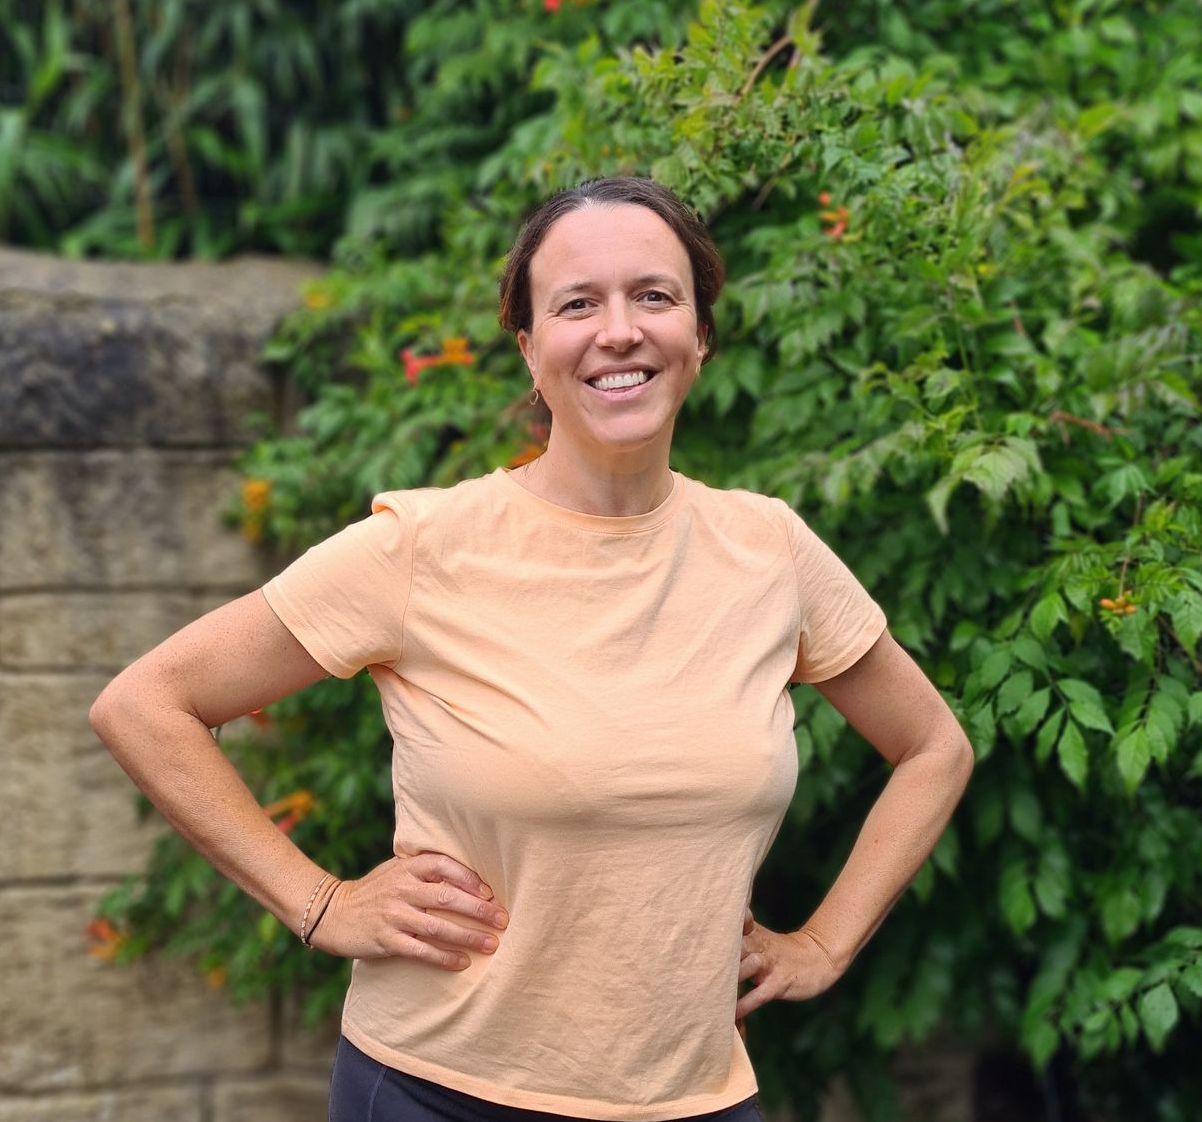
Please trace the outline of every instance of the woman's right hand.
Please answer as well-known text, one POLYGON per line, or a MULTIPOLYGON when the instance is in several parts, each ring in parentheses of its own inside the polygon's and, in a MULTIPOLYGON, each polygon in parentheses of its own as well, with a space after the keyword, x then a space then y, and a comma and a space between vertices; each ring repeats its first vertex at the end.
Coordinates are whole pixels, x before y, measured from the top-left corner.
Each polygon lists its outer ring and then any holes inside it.
POLYGON ((430 914, 427 909, 457 913, 502 931, 509 921, 507 911, 492 900, 492 892, 474 872, 445 854, 426 852, 411 856, 389 858, 363 877, 338 884, 310 942, 314 947, 338 956, 354 958, 409 957, 453 972, 464 969, 471 964, 465 950, 492 953, 499 943, 495 935, 430 914))

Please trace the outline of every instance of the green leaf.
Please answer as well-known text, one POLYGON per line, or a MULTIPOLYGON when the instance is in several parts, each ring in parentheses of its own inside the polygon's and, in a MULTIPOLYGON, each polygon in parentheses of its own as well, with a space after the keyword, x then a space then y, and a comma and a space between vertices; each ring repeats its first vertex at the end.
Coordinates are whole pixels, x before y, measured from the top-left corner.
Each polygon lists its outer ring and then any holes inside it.
POLYGON ((1003 716, 1016 710, 1031 693, 1034 678, 1029 670, 1023 670, 1007 678, 998 691, 996 701, 996 708, 999 716, 1003 716))
POLYGON ((1029 734, 1042 719, 1048 708, 1052 691, 1048 688, 1044 688, 1028 695, 1015 713, 1013 719, 1015 724, 1023 734, 1029 734))
POLYGON ((1114 730, 1106 714, 1102 698, 1097 689, 1088 683, 1078 679, 1067 678, 1057 680, 1056 686, 1069 700, 1069 708, 1072 715, 1077 722, 1085 727, 1113 734, 1114 730))
POLYGON ((1056 1052, 1060 1041, 1060 1037, 1054 1026, 1047 1020, 1042 1019, 1034 1022, 1029 1028, 1024 1028, 1022 1043, 1036 1068, 1042 1069, 1056 1052))
POLYGON ((1115 884, 1105 891, 1100 900, 1102 925, 1107 937, 1111 943, 1117 943, 1135 931, 1143 914, 1139 896, 1131 886, 1124 884, 1115 884))
POLYGON ((1068 779, 1079 789, 1083 788, 1088 769, 1088 750, 1078 726, 1071 720, 1067 720, 1057 745, 1057 753, 1061 768, 1068 779))
POLYGON ((1177 594, 1169 606, 1169 612, 1174 631, 1188 654, 1194 655, 1199 639, 1202 634, 1202 595, 1192 590, 1185 590, 1177 594))
POLYGON ((1186 925, 1179 925, 1171 929, 1165 936, 1165 941, 1174 945, 1186 947, 1197 950, 1202 950, 1202 927, 1198 927, 1186 925))
POLYGON ((1041 643, 1046 642, 1051 636, 1058 624, 1067 621, 1067 612, 1063 599, 1058 592, 1052 592, 1040 599, 1032 610, 1029 625, 1032 632, 1041 643))
POLYGON ((1012 664, 1011 652, 1004 647, 994 649, 986 658, 977 672, 982 687, 987 690, 996 687, 1007 674, 1012 664))
POLYGON ((1142 727, 1137 727, 1130 730, 1117 740, 1115 744, 1116 759, 1119 772, 1128 793, 1133 792, 1140 784, 1152 759, 1152 747, 1146 730, 1142 727))
POLYGON ((1119 1017, 1122 1028, 1124 1041, 1128 1046, 1133 1045, 1139 1038, 1139 1023, 1138 1018, 1133 1009, 1128 1005, 1122 1005, 1119 1010, 1119 1017))
POLYGON ((946 513, 946 509, 952 492, 960 481, 958 477, 948 475, 940 480, 926 493, 926 500, 929 511, 941 534, 947 535, 949 530, 946 513))
POLYGON ((1030 889, 1029 872, 1025 862, 1020 859, 1012 858, 1003 867, 999 884, 999 900, 1004 918, 1015 934, 1021 935, 1033 925, 1037 916, 1035 905, 1030 889))
POLYGON ((1066 904, 1070 889, 1070 863, 1066 852, 1059 846, 1051 845, 1040 856, 1034 883, 1034 892, 1040 908, 1047 916, 1056 919, 1063 918, 1066 913, 1066 904))
POLYGON ((1056 745, 1057 737, 1065 717, 1065 712, 1064 708, 1059 708, 1042 724, 1036 738, 1035 755, 1037 762, 1044 763, 1048 759, 1056 745))
POLYGON ((1126 1001, 1143 979, 1144 975, 1143 971, 1132 967, 1121 967, 1110 974, 1103 982, 1102 987, 1106 1000, 1115 1003, 1126 1001))
POLYGON ((1180 981, 1194 996, 1202 998, 1202 961, 1198 961, 1185 967, 1180 976, 1180 981))
POLYGON ((1011 645, 1014 656, 1020 661, 1038 671, 1045 671, 1047 667, 1047 653, 1044 645, 1027 636, 1020 636, 1011 645))
POLYGON ((1009 804, 1009 814, 1012 827, 1019 836, 1033 843, 1039 840, 1042 824, 1042 811, 1038 799, 1029 789, 1021 788, 1012 793, 1009 804))
POLYGON ((1171 989, 1166 983, 1160 983, 1142 996, 1138 1004, 1139 1017, 1146 1036, 1153 1050, 1159 1052, 1176 1024, 1179 1016, 1178 1005, 1171 989))

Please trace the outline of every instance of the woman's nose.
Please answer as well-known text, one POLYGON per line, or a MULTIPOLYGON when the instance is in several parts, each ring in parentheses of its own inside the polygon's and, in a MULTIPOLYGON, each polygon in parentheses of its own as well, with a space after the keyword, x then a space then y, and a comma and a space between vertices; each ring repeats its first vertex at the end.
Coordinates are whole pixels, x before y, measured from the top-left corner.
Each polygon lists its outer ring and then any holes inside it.
POLYGON ((597 341, 599 345, 621 348, 634 345, 642 340, 642 332, 634 320, 624 298, 610 302, 603 312, 597 341))

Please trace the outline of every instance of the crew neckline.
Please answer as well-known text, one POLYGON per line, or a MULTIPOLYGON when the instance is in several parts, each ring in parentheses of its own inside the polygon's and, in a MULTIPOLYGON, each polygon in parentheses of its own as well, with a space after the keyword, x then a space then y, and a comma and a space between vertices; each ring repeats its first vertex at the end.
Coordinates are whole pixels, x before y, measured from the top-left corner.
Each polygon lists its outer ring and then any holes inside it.
POLYGON ((669 469, 672 479, 672 490, 658 506, 645 513, 625 516, 608 516, 589 513, 562 506, 533 493, 512 477, 511 470, 500 465, 492 473, 508 491, 532 509, 565 524, 596 532, 615 534, 636 533, 652 529, 666 521, 678 506, 684 489, 683 478, 679 472, 669 469))

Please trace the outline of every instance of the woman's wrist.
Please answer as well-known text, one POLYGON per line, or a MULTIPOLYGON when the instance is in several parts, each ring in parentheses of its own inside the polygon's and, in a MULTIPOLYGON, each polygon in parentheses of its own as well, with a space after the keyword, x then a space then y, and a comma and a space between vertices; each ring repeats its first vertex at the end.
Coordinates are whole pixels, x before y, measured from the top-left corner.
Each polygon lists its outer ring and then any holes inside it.
POLYGON ((326 872, 322 875, 309 896, 302 914, 298 935, 303 944, 311 950, 311 937, 318 921, 328 907, 334 891, 341 882, 334 874, 326 872))
POLYGON ((850 956, 841 956, 833 949, 827 938, 817 932, 811 924, 807 923, 793 933, 795 938, 805 937, 816 946, 826 960, 831 969, 841 975, 850 963, 850 956))

